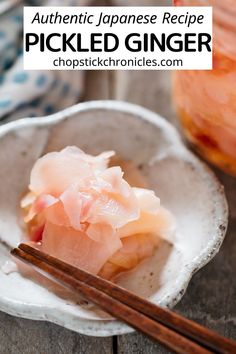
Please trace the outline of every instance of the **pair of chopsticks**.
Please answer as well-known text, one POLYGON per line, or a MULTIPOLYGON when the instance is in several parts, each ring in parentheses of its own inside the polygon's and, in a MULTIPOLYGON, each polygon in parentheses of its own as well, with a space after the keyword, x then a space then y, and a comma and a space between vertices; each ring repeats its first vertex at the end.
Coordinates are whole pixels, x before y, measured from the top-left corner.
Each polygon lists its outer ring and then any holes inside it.
POLYGON ((161 308, 110 282, 101 278, 74 267, 41 251, 26 244, 21 244, 11 251, 11 254, 24 262, 32 265, 36 270, 64 286, 72 289, 82 295, 88 300, 97 305, 108 313, 158 342, 174 352, 181 354, 194 354, 225 353, 236 354, 236 343, 208 329, 169 310, 161 308))

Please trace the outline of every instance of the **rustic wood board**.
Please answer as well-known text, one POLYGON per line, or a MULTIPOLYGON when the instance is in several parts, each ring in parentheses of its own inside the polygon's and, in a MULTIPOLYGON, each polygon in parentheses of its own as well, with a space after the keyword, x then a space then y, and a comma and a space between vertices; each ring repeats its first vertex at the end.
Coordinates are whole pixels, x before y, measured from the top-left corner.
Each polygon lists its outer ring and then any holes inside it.
POLYGON ((112 354, 112 338, 102 338, 102 339, 93 337, 83 336, 56 325, 41 321, 34 321, 17 318, 0 312, 0 353, 3 354, 81 354, 95 354, 95 347, 96 349, 96 354, 112 354))
MULTIPOLYGON (((236 339, 236 206, 236 180, 221 173, 217 172, 219 177, 225 185, 230 207, 230 224, 224 244, 215 259, 194 276, 182 301, 177 305, 176 310, 190 318, 218 331, 222 334, 236 339)), ((169 352, 137 333, 113 338, 93 338, 80 335, 53 324, 45 322, 25 320, 0 313, 0 354, 95 354, 106 354, 110 353, 129 354, 152 354, 157 353, 164 354, 169 352)), ((164 116, 173 123, 178 124, 171 102, 171 83, 169 73, 165 72, 130 71, 117 73, 111 72, 89 72, 86 79, 85 99, 105 99, 109 98, 122 99, 142 105, 164 116)))

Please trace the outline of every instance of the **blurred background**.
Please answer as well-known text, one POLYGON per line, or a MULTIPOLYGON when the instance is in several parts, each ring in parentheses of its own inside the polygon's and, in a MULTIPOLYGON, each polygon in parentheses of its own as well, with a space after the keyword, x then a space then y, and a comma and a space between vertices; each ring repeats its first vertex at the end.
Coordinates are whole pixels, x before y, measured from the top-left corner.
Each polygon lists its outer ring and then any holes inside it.
POLYGON ((141 72, 88 71, 23 71, 22 54, 22 5, 96 5, 94 6, 102 5, 106 6, 115 5, 121 6, 130 5, 157 5, 170 4, 172 1, 136 1, 132 0, 128 1, 122 0, 97 0, 93 1, 87 0, 30 0, 26 1, 14 0, 0 0, 0 119, 5 122, 24 117, 29 117, 48 115, 81 101, 85 100, 102 99, 124 99, 154 109, 159 108, 159 112, 164 115, 170 101, 169 91, 170 81, 168 73, 154 72, 141 72), (166 90, 167 98, 167 102, 158 99, 159 94, 155 86, 155 80, 163 82, 163 90, 166 90), (7 4, 11 3, 13 7, 6 12, 7 4), (149 95, 144 94, 148 86, 149 95))

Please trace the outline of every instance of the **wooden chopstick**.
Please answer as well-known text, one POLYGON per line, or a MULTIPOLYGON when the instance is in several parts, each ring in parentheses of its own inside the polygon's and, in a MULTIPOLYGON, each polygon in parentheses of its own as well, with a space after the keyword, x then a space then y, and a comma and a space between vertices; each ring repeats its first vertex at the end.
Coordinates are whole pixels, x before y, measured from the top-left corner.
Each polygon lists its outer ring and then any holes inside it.
POLYGON ((163 309, 110 282, 79 269, 46 254, 26 244, 21 244, 18 249, 12 251, 13 255, 28 263, 30 263, 58 282, 71 288, 75 289, 89 300, 101 307, 107 312, 147 335, 177 353, 187 354, 194 353, 204 354, 207 353, 236 353, 236 344, 232 341, 221 336, 168 310, 163 309))
POLYGON ((19 248, 24 251, 37 257, 44 260, 49 259, 50 264, 57 268, 62 270, 67 273, 72 275, 74 278, 100 290, 107 294, 131 307, 168 327, 201 344, 204 343, 204 345, 214 352, 217 352, 220 348, 224 349, 226 353, 236 353, 236 346, 234 342, 204 327, 173 312, 155 305, 144 299, 118 286, 111 282, 77 268, 71 266, 57 259, 44 254, 42 259, 42 252, 26 244, 20 244, 19 248))
POLYGON ((57 268, 51 262, 51 257, 47 255, 45 259, 45 255, 38 257, 32 254, 26 252, 21 249, 14 249, 11 253, 15 256, 24 261, 31 264, 35 267, 40 269, 45 275, 49 274, 51 279, 54 279, 61 284, 65 285, 72 289, 77 291, 80 294, 109 313, 131 326, 147 335, 154 340, 159 342, 168 348, 179 354, 208 354, 213 352, 206 350, 199 345, 194 343, 151 319, 119 301, 89 285, 74 278, 73 275, 61 269, 64 267, 57 268))

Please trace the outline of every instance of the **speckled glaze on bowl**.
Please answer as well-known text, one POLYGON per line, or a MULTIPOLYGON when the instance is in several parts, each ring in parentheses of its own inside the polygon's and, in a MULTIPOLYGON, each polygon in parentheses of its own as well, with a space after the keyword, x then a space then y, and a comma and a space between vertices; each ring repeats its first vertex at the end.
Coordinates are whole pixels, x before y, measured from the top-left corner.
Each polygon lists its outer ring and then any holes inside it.
MULTIPOLYGON (((76 145, 90 153, 98 153, 104 150, 113 149, 123 158, 133 160, 146 176, 150 186, 160 196, 162 204, 171 210, 176 217, 177 227, 176 237, 173 246, 165 241, 161 243, 155 255, 141 264, 132 272, 120 277, 120 284, 162 306, 172 307, 181 299, 194 272, 201 268, 217 253, 223 240, 227 225, 228 211, 223 188, 208 167, 187 150, 175 129, 160 116, 138 106, 116 101, 96 101, 79 104, 49 117, 24 119, 0 127, 0 267, 9 257, 9 247, 17 245, 22 235, 22 230, 19 223, 19 201, 28 184, 30 171, 35 160, 44 153, 54 150, 59 150, 68 145, 76 145)), ((98 336, 106 336, 131 332, 131 328, 109 317, 98 309, 73 298, 61 289, 28 279, 17 272, 6 275, 1 269, 0 274, 0 310, 25 318, 47 320, 84 334, 98 336)))

